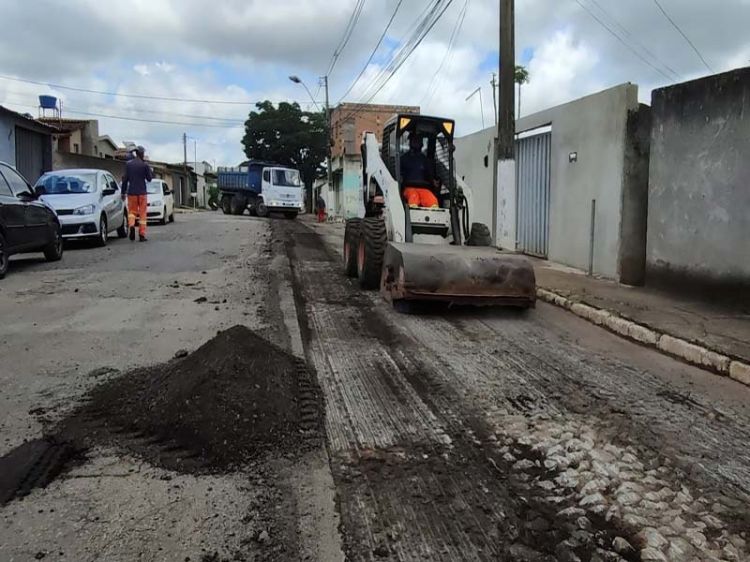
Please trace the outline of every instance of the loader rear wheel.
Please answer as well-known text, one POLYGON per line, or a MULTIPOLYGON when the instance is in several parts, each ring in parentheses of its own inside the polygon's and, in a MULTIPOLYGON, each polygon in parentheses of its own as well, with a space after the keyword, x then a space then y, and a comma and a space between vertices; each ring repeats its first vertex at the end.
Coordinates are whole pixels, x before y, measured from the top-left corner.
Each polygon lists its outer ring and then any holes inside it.
POLYGON ((344 272, 347 277, 357 277, 358 273, 357 264, 357 255, 362 218, 354 218, 346 221, 344 240, 344 247, 343 258, 344 272))
POLYGON ((384 254, 387 242, 387 235, 384 220, 380 217, 369 217, 362 220, 360 230, 357 257, 357 272, 360 285, 363 289, 370 290, 377 289, 380 284, 384 254))

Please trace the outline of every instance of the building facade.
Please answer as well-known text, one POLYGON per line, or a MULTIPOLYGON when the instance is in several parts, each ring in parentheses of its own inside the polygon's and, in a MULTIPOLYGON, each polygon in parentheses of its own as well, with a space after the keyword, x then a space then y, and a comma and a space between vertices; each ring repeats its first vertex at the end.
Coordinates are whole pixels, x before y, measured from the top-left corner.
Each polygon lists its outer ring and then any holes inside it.
POLYGON ((362 179, 362 164, 361 145, 362 135, 366 132, 374 132, 380 142, 384 124, 396 113, 420 113, 419 106, 410 106, 342 103, 331 111, 331 141, 333 186, 324 187, 321 192, 327 204, 329 214, 348 218, 363 215, 363 207, 360 186, 362 179))
POLYGON ((43 173, 52 169, 52 137, 53 129, 34 120, 27 116, 0 106, 0 160, 16 167, 21 174, 30 182, 34 183, 43 173))

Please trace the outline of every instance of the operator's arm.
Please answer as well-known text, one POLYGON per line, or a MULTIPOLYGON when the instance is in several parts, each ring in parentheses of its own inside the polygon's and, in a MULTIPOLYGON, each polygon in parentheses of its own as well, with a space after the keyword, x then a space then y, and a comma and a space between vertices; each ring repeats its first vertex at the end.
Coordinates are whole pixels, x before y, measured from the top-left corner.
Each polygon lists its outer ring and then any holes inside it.
POLYGON ((147 164, 145 164, 146 171, 145 172, 145 176, 146 182, 149 182, 153 180, 153 176, 151 167, 147 164))
POLYGON ((126 197, 130 182, 129 177, 128 170, 126 166, 126 170, 125 173, 122 178, 122 182, 121 189, 122 197, 124 198, 126 197))

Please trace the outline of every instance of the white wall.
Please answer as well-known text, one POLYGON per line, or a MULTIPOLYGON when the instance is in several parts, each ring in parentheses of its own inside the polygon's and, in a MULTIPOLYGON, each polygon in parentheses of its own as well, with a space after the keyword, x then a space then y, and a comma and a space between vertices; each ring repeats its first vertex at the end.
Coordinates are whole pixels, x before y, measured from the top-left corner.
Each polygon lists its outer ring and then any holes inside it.
MULTIPOLYGON (((589 259, 590 220, 591 199, 596 199, 597 210, 595 232, 594 273, 617 279, 619 274, 618 259, 620 247, 621 210, 625 178, 625 154, 627 143, 628 112, 638 110, 637 85, 625 84, 517 120, 516 129, 519 133, 551 125, 552 142, 551 161, 549 260, 587 270, 589 259), (569 162, 569 153, 577 152, 578 162, 569 162)), ((492 149, 493 129, 488 129, 456 140, 456 170, 473 189, 476 202, 476 220, 491 225, 492 173, 492 149), (484 156, 490 157, 488 167, 484 165, 484 156)), ((501 189, 498 204, 498 237, 503 247, 515 249, 516 215, 515 189, 501 189)))

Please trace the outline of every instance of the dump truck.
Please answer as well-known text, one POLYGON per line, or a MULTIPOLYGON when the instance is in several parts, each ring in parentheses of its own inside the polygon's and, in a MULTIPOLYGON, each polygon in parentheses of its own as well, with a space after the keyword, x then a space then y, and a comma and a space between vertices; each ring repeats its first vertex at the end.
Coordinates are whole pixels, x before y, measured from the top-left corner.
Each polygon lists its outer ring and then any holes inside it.
POLYGON ((364 216, 346 220, 342 266, 346 275, 357 278, 362 289, 378 289, 398 310, 409 311, 414 301, 438 301, 454 305, 504 305, 527 308, 536 305, 536 286, 533 266, 526 257, 509 252, 503 252, 492 246, 490 232, 486 225, 471 222, 474 211, 471 189, 455 174, 453 137, 455 122, 450 119, 412 114, 397 114, 384 125, 381 145, 373 132, 364 132, 361 146, 363 163, 361 190, 364 204, 364 216), (411 162, 423 163, 425 176, 422 180, 402 177, 402 166, 413 141, 411 162), (430 191, 425 198, 433 203, 423 207, 412 197, 414 189, 430 191), (422 156, 414 157, 417 145, 422 156))
POLYGON ((298 170, 273 163, 256 160, 251 160, 237 167, 219 167, 217 182, 220 193, 219 204, 224 214, 242 215, 247 208, 252 216, 266 217, 272 212, 281 212, 288 218, 293 219, 304 209, 304 193, 298 170))

